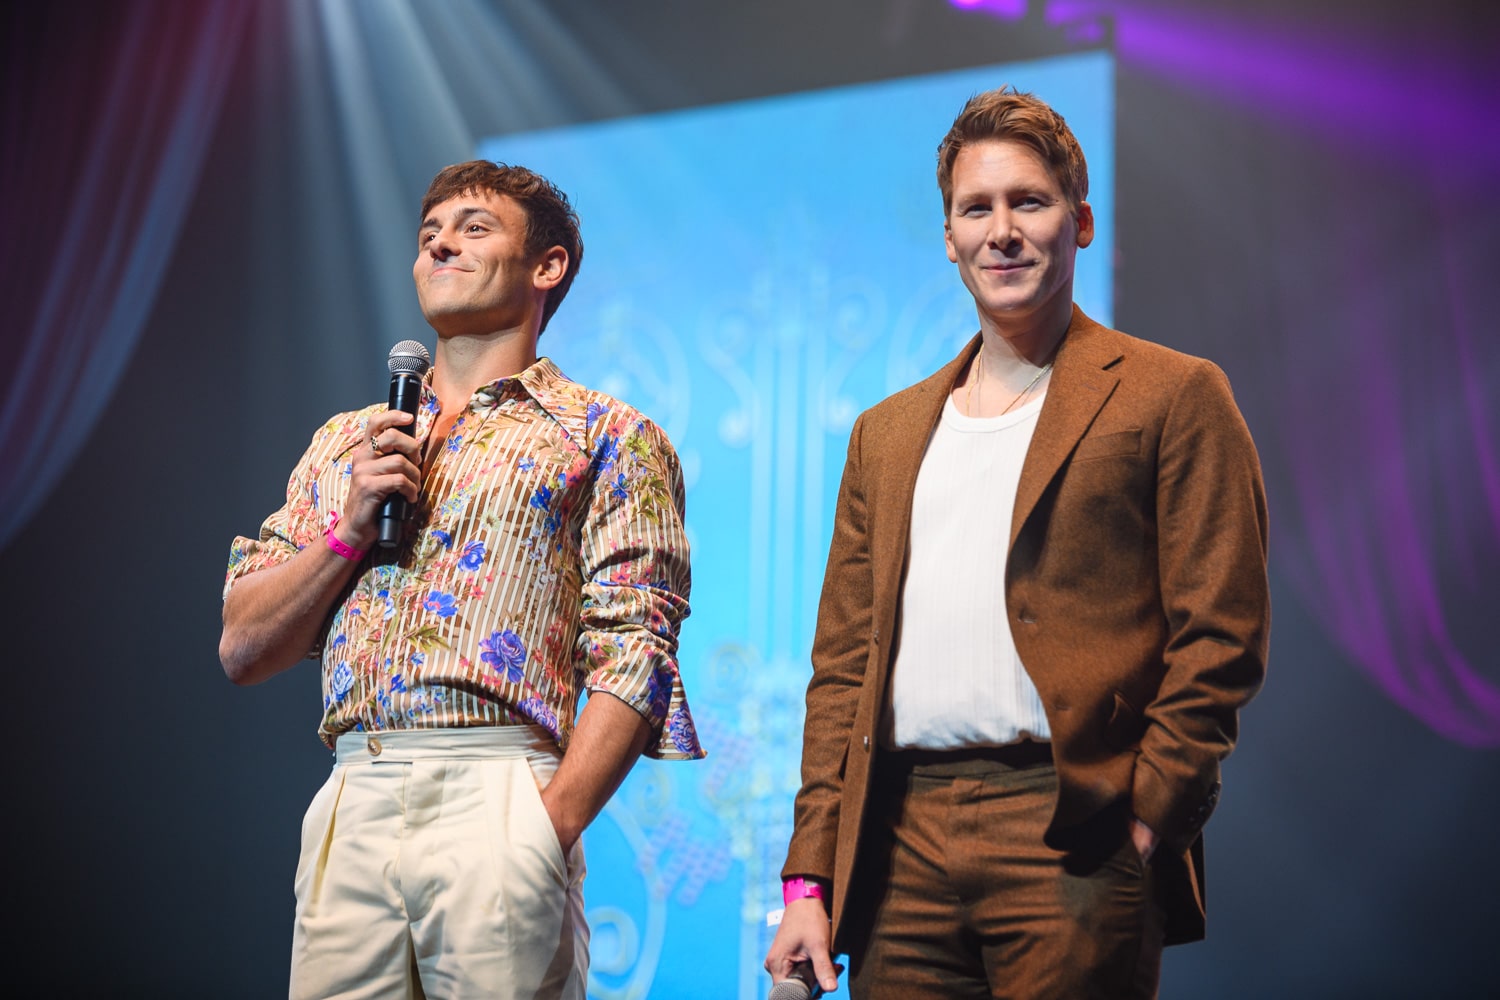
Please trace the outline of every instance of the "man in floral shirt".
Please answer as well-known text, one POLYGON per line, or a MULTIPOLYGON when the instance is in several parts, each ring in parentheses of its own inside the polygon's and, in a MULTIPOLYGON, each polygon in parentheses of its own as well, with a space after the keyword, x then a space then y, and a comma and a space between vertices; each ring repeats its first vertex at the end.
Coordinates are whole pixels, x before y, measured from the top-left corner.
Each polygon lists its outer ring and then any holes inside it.
POLYGON ((563 193, 532 171, 474 160, 439 172, 423 201, 414 276, 420 305, 439 338, 416 417, 378 405, 332 417, 318 432, 289 479, 286 504, 264 522, 257 540, 237 538, 230 552, 220 656, 235 683, 256 684, 313 655, 322 661, 323 715, 318 734, 335 750, 336 766, 305 817, 297 876, 291 997, 400 995, 584 997, 588 971, 579 837, 642 753, 665 759, 702 758, 676 662, 678 629, 688 613, 689 571, 680 467, 664 433, 629 405, 573 383, 536 351, 538 338, 575 276, 583 252, 576 216, 563 193), (378 511, 395 494, 406 498, 412 512, 397 548, 376 549, 378 511))

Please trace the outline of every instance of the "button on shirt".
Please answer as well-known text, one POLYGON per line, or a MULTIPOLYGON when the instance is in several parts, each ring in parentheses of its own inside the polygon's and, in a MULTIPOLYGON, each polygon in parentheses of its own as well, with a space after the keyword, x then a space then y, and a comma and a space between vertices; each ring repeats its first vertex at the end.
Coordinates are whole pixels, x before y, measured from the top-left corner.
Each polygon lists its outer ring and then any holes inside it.
MULTIPOLYGON (((607 692, 637 709, 659 733, 646 752, 660 758, 702 758, 676 661, 678 629, 688 613, 689 557, 683 526, 683 488, 678 460, 664 433, 638 411, 604 394, 573 384, 545 357, 515 377, 491 383, 476 392, 433 459, 401 547, 367 555, 349 594, 333 611, 320 649, 324 712, 318 735, 330 746, 341 732, 531 723, 543 726, 566 749, 582 691, 607 692)), ((306 545, 319 544, 345 503, 355 449, 365 444, 367 420, 385 403, 333 417, 319 430, 289 479, 286 504, 263 523, 258 540, 237 537, 231 549, 225 592, 247 574, 287 561, 306 545)), ((440 407, 428 380, 418 413, 417 434, 427 434, 440 407)))

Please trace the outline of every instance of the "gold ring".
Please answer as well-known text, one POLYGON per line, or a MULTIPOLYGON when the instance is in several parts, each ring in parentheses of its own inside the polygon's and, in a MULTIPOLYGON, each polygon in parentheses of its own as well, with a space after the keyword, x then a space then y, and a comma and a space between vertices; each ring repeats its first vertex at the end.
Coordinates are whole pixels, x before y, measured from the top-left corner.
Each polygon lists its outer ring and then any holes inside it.
POLYGON ((369 440, 369 444, 372 451, 377 457, 382 456, 384 454, 378 443, 376 436, 372 435, 369 440))

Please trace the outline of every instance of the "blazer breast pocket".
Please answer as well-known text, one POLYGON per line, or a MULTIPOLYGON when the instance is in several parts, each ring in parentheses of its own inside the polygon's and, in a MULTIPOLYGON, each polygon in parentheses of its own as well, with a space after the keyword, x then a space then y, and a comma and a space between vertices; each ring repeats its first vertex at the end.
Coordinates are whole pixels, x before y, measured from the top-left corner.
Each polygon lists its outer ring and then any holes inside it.
POLYGON ((1134 457, 1140 455, 1142 433, 1140 428, 1122 431, 1088 436, 1081 440, 1074 452, 1072 462, 1076 463, 1107 458, 1124 457, 1134 457))

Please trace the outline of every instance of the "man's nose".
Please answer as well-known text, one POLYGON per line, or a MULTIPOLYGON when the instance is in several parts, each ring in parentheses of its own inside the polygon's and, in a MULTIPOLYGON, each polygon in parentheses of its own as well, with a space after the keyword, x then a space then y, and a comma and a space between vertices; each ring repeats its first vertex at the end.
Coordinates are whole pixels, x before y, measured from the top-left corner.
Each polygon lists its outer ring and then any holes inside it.
POLYGON ((430 254, 434 259, 441 260, 447 259, 457 253, 457 243, 445 229, 435 232, 425 248, 426 252, 430 254))
POLYGON ((991 212, 988 242, 996 248, 1004 248, 1015 243, 1018 239, 1014 224, 1014 213, 1004 209, 991 212))

